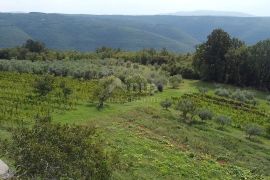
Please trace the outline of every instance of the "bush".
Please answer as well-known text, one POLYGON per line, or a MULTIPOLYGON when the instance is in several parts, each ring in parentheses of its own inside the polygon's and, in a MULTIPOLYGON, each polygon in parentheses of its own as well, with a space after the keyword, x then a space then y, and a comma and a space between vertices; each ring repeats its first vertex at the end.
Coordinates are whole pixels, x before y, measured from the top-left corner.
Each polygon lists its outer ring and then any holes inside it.
POLYGON ((201 120, 206 121, 204 120, 209 120, 213 119, 213 115, 212 111, 211 111, 207 109, 201 109, 200 111, 199 109, 198 116, 199 116, 201 120))
POLYGON ((200 93, 204 95, 209 91, 208 88, 200 87, 199 86, 198 90, 200 93))
POLYGON ((179 87, 179 86, 182 81, 183 80, 181 75, 173 75, 175 76, 171 76, 169 79, 170 85, 173 86, 171 87, 175 89, 179 87))
POLYGON ((216 121, 221 127, 221 129, 224 129, 224 126, 229 125, 231 122, 231 118, 230 118, 226 116, 218 116, 217 118, 216 116, 216 121))
POLYGON ((176 110, 178 110, 182 112, 182 115, 185 120, 189 120, 189 122, 192 121, 195 114, 197 108, 195 104, 192 100, 188 99, 182 99, 182 100, 178 102, 176 106, 176 110), (189 119, 188 116, 188 115, 190 115, 189 119))
POLYGON ((48 117, 43 118, 37 117, 35 125, 31 128, 22 128, 15 131, 13 136, 14 144, 14 157, 16 169, 16 176, 20 179, 97 179, 110 179, 112 172, 108 158, 104 150, 99 142, 96 138, 96 130, 92 127, 87 127, 73 126, 54 124, 49 121, 52 120, 48 117))
POLYGON ((39 94, 41 96, 45 96, 50 93, 53 89, 53 83, 54 81, 53 77, 52 77, 48 75, 45 76, 41 78, 37 79, 36 80, 34 84, 34 89, 35 93, 39 94))
POLYGON ((270 95, 266 97, 266 99, 269 105, 270 103, 270 95))
POLYGON ((159 84, 158 83, 157 88, 159 92, 163 92, 163 88, 164 90, 163 85, 164 84, 159 84))
POLYGON ((248 139, 251 139, 252 135, 253 136, 261 135, 262 133, 262 128, 259 126, 255 124, 248 124, 245 129, 247 136, 248 134, 248 139))
POLYGON ((164 109, 168 110, 168 108, 169 108, 172 106, 172 102, 168 99, 165 100, 160 103, 161 107, 165 108, 164 109))
POLYGON ((219 96, 226 97, 230 97, 230 93, 231 94, 227 89, 221 88, 219 88, 215 90, 215 94, 219 96))
POLYGON ((232 98, 232 99, 245 103, 253 104, 255 105, 257 104, 254 98, 254 94, 250 92, 246 91, 242 91, 238 89, 234 92, 233 91, 232 98))

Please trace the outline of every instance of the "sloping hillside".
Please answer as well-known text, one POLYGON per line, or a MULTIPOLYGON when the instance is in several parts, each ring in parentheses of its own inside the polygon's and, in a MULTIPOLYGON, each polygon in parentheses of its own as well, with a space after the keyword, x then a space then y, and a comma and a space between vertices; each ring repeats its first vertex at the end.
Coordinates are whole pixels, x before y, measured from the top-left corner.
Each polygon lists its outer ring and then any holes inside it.
POLYGON ((144 48, 155 48, 159 49, 165 47, 171 50, 179 52, 186 52, 193 51, 196 45, 205 40, 205 37, 215 28, 222 28, 226 31, 250 44, 252 44, 260 40, 270 38, 270 18, 250 17, 251 18, 229 17, 190 17, 168 16, 104 16, 82 15, 46 14, 40 13, 18 14, 0 13, 0 48, 11 47, 22 44, 25 39, 32 38, 36 40, 43 41, 50 48, 65 50, 75 50, 86 51, 93 50, 101 46, 108 46, 116 48, 122 48, 128 50, 136 50, 144 48))

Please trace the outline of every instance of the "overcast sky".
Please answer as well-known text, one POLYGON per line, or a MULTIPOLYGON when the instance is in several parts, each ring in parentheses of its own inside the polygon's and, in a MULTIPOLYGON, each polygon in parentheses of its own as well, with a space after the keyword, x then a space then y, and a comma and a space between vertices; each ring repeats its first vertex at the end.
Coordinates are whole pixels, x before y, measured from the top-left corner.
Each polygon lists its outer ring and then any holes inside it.
POLYGON ((270 16, 270 0, 0 0, 0 12, 13 12, 15 11, 32 12, 65 13, 76 14, 122 14, 143 15, 155 14, 168 13, 180 11, 208 10, 229 11, 233 11, 242 12, 259 16, 270 16))

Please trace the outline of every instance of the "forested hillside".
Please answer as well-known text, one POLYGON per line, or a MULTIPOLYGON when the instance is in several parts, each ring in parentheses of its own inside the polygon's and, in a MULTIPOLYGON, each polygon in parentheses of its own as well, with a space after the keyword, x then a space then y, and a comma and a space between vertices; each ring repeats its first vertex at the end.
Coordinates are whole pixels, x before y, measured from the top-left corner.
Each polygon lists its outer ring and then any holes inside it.
POLYGON ((173 51, 182 52, 194 51, 196 45, 206 40, 206 36, 215 28, 221 28, 238 38, 245 41, 249 44, 253 44, 259 41, 270 37, 270 18, 256 17, 249 17, 245 18, 237 17, 189 17, 167 16, 103 16, 81 15, 48 14, 40 13, 18 14, 4 13, 0 13, 0 48, 12 47, 20 45, 28 39, 34 39, 44 42, 50 49, 90 51, 102 46, 106 46, 116 48, 121 48, 127 50, 136 50, 151 47, 157 49, 166 48, 173 51))

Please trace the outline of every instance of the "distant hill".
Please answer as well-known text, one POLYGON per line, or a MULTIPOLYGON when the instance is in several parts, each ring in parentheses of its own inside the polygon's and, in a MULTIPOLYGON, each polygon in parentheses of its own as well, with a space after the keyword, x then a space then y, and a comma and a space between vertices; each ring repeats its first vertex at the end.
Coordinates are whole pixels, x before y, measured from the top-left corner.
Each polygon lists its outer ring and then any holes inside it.
POLYGON ((229 17, 254 17, 254 15, 249 14, 240 12, 224 11, 220 11, 204 10, 199 10, 195 11, 182 11, 174 13, 168 14, 166 15, 170 15, 185 16, 212 16, 229 17))
POLYGON ((111 16, 81 15, 49 14, 41 13, 0 13, 0 48, 11 47, 22 44, 25 40, 30 38, 44 42, 50 48, 65 50, 69 50, 90 51, 102 46, 107 46, 117 48, 122 48, 128 50, 136 50, 144 48, 155 48, 159 49, 165 47, 173 51, 182 52, 187 52, 194 51, 196 45, 206 40, 207 35, 215 28, 222 28, 230 33, 234 36, 246 41, 249 44, 253 44, 260 40, 270 38, 270 18, 266 17, 228 17, 194 16, 190 17, 176 16, 111 16))

